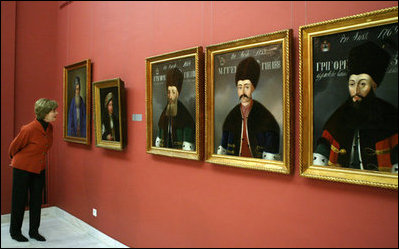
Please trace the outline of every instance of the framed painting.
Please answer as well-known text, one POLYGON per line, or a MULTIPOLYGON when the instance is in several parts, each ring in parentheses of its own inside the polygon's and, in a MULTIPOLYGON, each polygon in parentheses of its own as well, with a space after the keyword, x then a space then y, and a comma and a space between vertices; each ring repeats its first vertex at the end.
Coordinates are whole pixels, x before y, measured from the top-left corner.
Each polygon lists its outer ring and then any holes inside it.
POLYGON ((95 139, 96 146, 108 149, 119 150, 123 150, 126 145, 126 110, 125 93, 124 82, 119 78, 115 78, 115 79, 93 82, 93 109, 94 117, 95 139))
POLYGON ((217 164, 289 174, 291 166, 291 157, 292 129, 290 117, 291 113, 291 44, 292 30, 284 30, 271 33, 209 46, 206 49, 206 76, 205 90, 206 94, 205 105, 206 115, 205 119, 206 161, 217 164))
POLYGON ((397 114, 398 96, 398 8, 394 7, 299 27, 300 43, 300 131, 299 135, 300 159, 300 176, 356 184, 398 189, 398 145, 398 118, 397 114))
POLYGON ((187 49, 151 57, 146 58, 146 130, 147 140, 146 149, 147 153, 196 160, 201 160, 203 152, 203 141, 201 133, 203 129, 203 54, 202 47, 195 47, 187 49))
POLYGON ((89 145, 90 143, 90 122, 91 118, 90 114, 91 98, 91 63, 89 59, 70 65, 64 67, 63 74, 64 78, 63 83, 63 90, 64 94, 63 103, 63 115, 64 119, 63 126, 63 137, 65 141, 79 143, 89 145))

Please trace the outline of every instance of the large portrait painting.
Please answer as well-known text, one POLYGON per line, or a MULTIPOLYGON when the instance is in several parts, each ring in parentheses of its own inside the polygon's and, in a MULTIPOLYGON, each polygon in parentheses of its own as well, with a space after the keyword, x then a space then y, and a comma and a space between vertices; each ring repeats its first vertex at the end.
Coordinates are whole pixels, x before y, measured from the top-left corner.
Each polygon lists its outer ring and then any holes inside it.
POLYGON ((147 124, 147 152, 153 154, 190 159, 195 160, 200 160, 202 156, 202 144, 203 108, 202 100, 203 92, 203 56, 202 47, 196 47, 157 56, 150 57, 146 59, 146 72, 147 76, 146 91, 146 105, 147 110, 146 114, 147 124))
POLYGON ((397 114, 398 98, 398 9, 395 7, 300 27, 300 93, 300 152, 301 164, 300 175, 308 177, 397 189, 398 185, 398 145, 398 118, 397 114))
POLYGON ((291 30, 284 30, 272 33, 209 46, 206 49, 206 70, 207 74, 206 83, 206 161, 213 163, 245 168, 271 171, 288 174, 291 166, 290 149, 291 138, 290 119, 291 100, 290 93, 290 60, 291 30))
POLYGON ((115 79, 93 82, 93 106, 95 134, 95 138, 96 146, 108 149, 119 150, 123 150, 126 145, 126 108, 124 82, 119 78, 115 79))
POLYGON ((64 119, 63 126, 63 137, 65 141, 85 144, 90 145, 90 122, 91 114, 90 116, 91 96, 91 63, 89 59, 85 60, 71 65, 65 66, 63 71, 64 77, 63 88, 64 94, 63 104, 64 110, 63 114, 64 119))

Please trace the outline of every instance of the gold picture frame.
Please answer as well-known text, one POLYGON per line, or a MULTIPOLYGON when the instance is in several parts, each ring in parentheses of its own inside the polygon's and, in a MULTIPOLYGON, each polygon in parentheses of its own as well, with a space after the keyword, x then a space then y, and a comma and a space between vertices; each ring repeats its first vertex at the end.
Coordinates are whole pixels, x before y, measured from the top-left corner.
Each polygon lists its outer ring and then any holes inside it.
POLYGON ((286 174, 290 174, 292 161, 292 129, 291 112, 292 108, 291 97, 291 60, 292 30, 288 29, 267 34, 250 37, 206 47, 205 120, 205 161, 212 163, 236 167, 268 171, 286 174), (257 82, 253 95, 252 109, 249 113, 247 125, 247 135, 249 143, 250 157, 243 157, 240 141, 243 137, 242 128, 243 122, 239 111, 240 103, 236 77, 238 72, 246 72, 242 79, 259 75, 259 80, 254 79, 250 82, 254 85, 252 81, 257 82), (248 63, 252 65, 248 71, 240 63, 248 63), (275 121, 267 113, 269 109, 275 121), (239 122, 229 121, 235 119, 239 122))
POLYGON ((93 112, 94 116, 95 142, 96 146, 99 147, 121 151, 126 147, 127 132, 126 127, 126 106, 124 82, 119 78, 93 82, 93 112))
POLYGON ((64 94, 63 103, 63 135, 64 141, 84 144, 89 145, 90 143, 90 137, 91 117, 90 113, 91 103, 91 63, 90 59, 87 59, 64 67, 63 72, 63 90, 64 94))
POLYGON ((146 134, 147 138, 146 151, 151 154, 195 160, 201 160, 203 155, 203 51, 201 46, 191 48, 146 58, 146 134), (173 96, 171 105, 168 101, 168 89, 173 96), (178 95, 173 95, 177 91, 178 95))
MULTIPOLYGON (((393 172, 394 168, 388 169, 392 172, 383 172, 384 165, 380 165, 379 152, 377 145, 373 142, 363 150, 368 139, 360 136, 360 145, 353 140, 353 136, 358 137, 356 130, 360 133, 375 134, 374 131, 366 131, 359 128, 361 117, 367 113, 368 120, 372 120, 379 115, 375 115, 370 111, 355 112, 354 104, 357 100, 348 92, 348 79, 352 79, 353 75, 362 75, 354 69, 367 61, 378 61, 384 56, 374 56, 372 60, 361 58, 360 54, 369 54, 369 51, 386 51, 381 53, 390 54, 391 60, 387 59, 384 67, 378 70, 383 73, 383 80, 376 80, 375 97, 384 99, 397 109, 398 94, 397 87, 397 54, 398 8, 394 7, 308 25, 299 27, 300 56, 299 95, 299 147, 300 175, 306 177, 332 181, 396 189, 398 188, 398 174, 393 172), (353 155, 360 155, 360 161, 355 162, 353 155), (378 48, 364 49, 370 44, 378 48), (376 152, 365 154, 366 149, 376 152), (353 121, 344 122, 342 117, 353 121), (328 149, 322 153, 323 146, 328 149), (329 156, 320 157, 323 153, 329 156), (357 148, 360 153, 351 148, 357 148), (317 160, 323 158, 321 163, 317 160)), ((389 135, 390 146, 395 143, 395 136, 389 135)), ((391 148, 380 152, 389 155, 395 148, 391 148)), ((396 116, 396 153, 397 153, 397 113, 396 116)), ((380 128, 387 132, 395 128, 380 128)), ((383 121, 389 123, 386 127, 393 125, 390 121, 383 121)), ((385 108, 382 110, 391 110, 391 107, 385 108)), ((376 66, 372 69, 377 71, 376 66)), ((376 128, 375 124, 370 126, 376 128)))

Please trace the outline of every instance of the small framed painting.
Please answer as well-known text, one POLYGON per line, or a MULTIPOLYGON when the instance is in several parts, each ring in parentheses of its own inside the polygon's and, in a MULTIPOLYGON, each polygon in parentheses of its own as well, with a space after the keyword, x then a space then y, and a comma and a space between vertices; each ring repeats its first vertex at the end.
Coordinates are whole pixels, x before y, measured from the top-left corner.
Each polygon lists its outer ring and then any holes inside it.
POLYGON ((126 144, 126 108, 124 82, 119 78, 95 82, 93 82, 93 104, 95 135, 96 146, 108 149, 123 150, 126 144))

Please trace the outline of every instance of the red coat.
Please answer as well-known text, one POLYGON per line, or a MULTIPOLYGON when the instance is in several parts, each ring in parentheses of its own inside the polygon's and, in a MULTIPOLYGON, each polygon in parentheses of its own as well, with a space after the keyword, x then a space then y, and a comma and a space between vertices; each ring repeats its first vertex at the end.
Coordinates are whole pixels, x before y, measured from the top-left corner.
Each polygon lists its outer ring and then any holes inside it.
POLYGON ((47 153, 53 142, 53 128, 51 124, 49 124, 45 132, 43 127, 38 120, 35 120, 26 125, 22 127, 20 132, 10 145, 9 150, 9 155, 12 160, 10 166, 23 170, 34 173, 39 173, 45 169, 45 158, 47 153))

